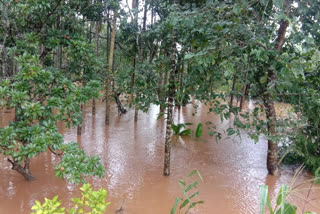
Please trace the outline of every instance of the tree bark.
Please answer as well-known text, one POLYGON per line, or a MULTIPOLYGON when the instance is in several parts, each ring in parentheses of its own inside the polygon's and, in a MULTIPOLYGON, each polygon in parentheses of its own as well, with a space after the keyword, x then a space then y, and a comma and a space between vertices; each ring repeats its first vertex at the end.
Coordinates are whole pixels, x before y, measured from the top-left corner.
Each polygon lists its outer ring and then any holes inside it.
MULTIPOLYGON (((131 75, 131 79, 130 86, 133 91, 135 79, 135 73, 136 61, 136 57, 134 56, 132 63, 133 71, 131 75)), ((133 93, 132 91, 131 98, 133 101, 133 93)))
POLYGON ((244 110, 243 109, 244 101, 249 99, 247 99, 247 98, 249 94, 248 95, 249 86, 250 88, 249 84, 245 84, 243 91, 243 95, 241 96, 240 103, 240 111, 244 110))
POLYGON ((8 160, 12 165, 12 169, 16 171, 24 177, 27 181, 31 181, 35 180, 35 178, 32 174, 30 170, 30 159, 26 158, 24 161, 24 167, 23 167, 15 161, 13 161, 9 159, 8 160))
MULTIPOLYGON (((266 89, 264 99, 264 103, 266 111, 267 124, 269 137, 268 142, 267 166, 269 174, 274 175, 280 175, 278 164, 278 144, 272 140, 272 137, 276 135, 276 113, 274 105, 274 101, 272 96, 272 92, 275 92, 276 80, 277 80, 276 71, 272 68, 268 68, 267 88, 266 89)), ((282 48, 285 41, 285 35, 289 24, 288 20, 282 20, 278 31, 278 35, 275 41, 274 49, 280 54, 282 48)), ((285 10, 286 15, 290 14, 289 13, 290 0, 286 0, 284 4, 285 10)))
MULTIPOLYGON (((100 23, 98 20, 96 23, 96 30, 95 34, 96 44, 95 50, 96 54, 97 59, 99 55, 99 37, 100 27, 100 23)), ((92 103, 92 115, 95 115, 96 111, 96 100, 97 99, 93 98, 92 103)))
POLYGON ((82 124, 83 116, 84 106, 82 103, 80 109, 81 107, 81 115, 82 113, 81 118, 81 123, 77 128, 77 136, 81 136, 82 134, 82 124))
MULTIPOLYGON (((173 109, 175 94, 175 77, 177 73, 176 64, 176 51, 177 53, 176 44, 177 31, 176 31, 175 27, 172 32, 171 51, 171 64, 169 85, 168 100, 167 116, 166 127, 165 145, 164 166, 163 175, 165 176, 169 176, 170 174, 171 144, 171 140, 172 128, 171 128, 173 120, 173 109)), ((174 7, 178 4, 178 0, 174 0, 173 3, 174 7)))
POLYGON ((147 14, 147 8, 148 10, 147 6, 147 2, 145 0, 144 10, 143 25, 143 32, 147 31, 146 30, 146 26, 147 14))
MULTIPOLYGON (((276 135, 276 114, 275 110, 274 101, 270 93, 267 93, 264 98, 264 105, 266 110, 266 114, 268 133, 269 137, 268 142, 267 165, 267 167, 269 174, 275 175, 279 175, 280 173, 278 166, 278 144, 271 139, 269 138, 276 135)), ((270 70, 268 72, 268 82, 271 84, 275 84, 276 79, 276 75, 274 71, 270 70)))
POLYGON ((235 75, 234 74, 233 79, 232 90, 230 96, 230 105, 229 103, 230 111, 233 106, 233 102, 234 96, 235 87, 237 79, 237 76, 235 75))
MULTIPOLYGON (((60 69, 62 68, 62 47, 63 46, 59 45, 56 51, 57 51, 56 56, 56 67, 60 69)), ((56 26, 59 31, 61 28, 61 23, 60 16, 58 16, 56 22, 56 26)))
POLYGON ((163 103, 163 90, 162 92, 163 84, 163 73, 162 71, 159 75, 159 79, 158 92, 158 99, 160 103, 160 113, 163 113, 165 109, 163 103))
POLYGON ((179 104, 179 107, 184 106, 184 101, 186 98, 187 97, 183 97, 186 95, 184 89, 183 85, 184 71, 185 67, 184 64, 184 60, 182 60, 182 62, 180 75, 179 79, 180 78, 179 86, 180 94, 184 94, 184 96, 182 96, 179 104))
POLYGON ((111 79, 113 63, 114 51, 115 44, 116 26, 116 22, 118 14, 118 12, 116 9, 114 12, 114 16, 112 25, 112 29, 110 45, 110 50, 109 59, 107 76, 106 81, 106 89, 105 91, 106 105, 105 124, 108 125, 110 124, 110 114, 111 96, 111 83, 112 77, 111 79))

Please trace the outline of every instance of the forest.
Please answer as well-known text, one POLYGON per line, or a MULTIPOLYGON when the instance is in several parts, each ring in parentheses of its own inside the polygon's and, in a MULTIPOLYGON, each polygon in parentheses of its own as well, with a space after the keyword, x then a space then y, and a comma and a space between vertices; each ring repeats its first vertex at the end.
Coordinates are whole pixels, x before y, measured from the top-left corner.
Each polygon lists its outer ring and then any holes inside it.
POLYGON ((306 213, 320 213, 320 143, 320 1, 313 0, 121 0, 0 0, 0 202, 0 213, 87 213, 156 213, 279 213, 283 214, 306 213))

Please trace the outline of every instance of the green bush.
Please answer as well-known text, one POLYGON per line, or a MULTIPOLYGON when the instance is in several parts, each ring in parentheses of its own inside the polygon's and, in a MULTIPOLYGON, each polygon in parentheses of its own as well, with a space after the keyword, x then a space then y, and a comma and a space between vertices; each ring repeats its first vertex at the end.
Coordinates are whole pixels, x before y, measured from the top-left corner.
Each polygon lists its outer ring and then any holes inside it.
MULTIPOLYGON (((84 184, 80 189, 82 192, 80 198, 73 198, 72 200, 75 204, 72 208, 67 211, 67 213, 72 214, 84 214, 82 213, 102 214, 106 212, 106 208, 111 202, 105 202, 107 194, 106 190, 101 188, 97 191, 93 191, 90 184, 84 184)), ((66 209, 65 207, 60 207, 61 203, 58 199, 58 196, 55 196, 52 200, 45 198, 45 202, 42 204, 38 201, 36 201, 32 208, 33 212, 30 214, 64 214, 66 209)))

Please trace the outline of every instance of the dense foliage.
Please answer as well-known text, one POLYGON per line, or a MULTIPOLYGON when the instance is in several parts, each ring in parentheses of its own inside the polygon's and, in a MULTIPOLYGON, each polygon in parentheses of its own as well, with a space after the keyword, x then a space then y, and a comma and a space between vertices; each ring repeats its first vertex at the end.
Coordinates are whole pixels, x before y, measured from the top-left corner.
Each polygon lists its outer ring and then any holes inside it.
MULTIPOLYGON (((244 129, 255 142, 262 135, 266 136, 268 143, 267 168, 270 174, 279 174, 278 161, 303 161, 311 171, 318 175, 320 171, 319 153, 320 149, 319 126, 320 113, 319 92, 320 39, 319 32, 319 1, 278 0, 236 1, 151 0, 123 2, 107 0, 87 1, 49 1, 27 0, 1 1, 1 78, 9 78, 2 81, 0 90, 2 107, 15 108, 16 120, 7 127, 1 129, 1 151, 14 166, 28 166, 28 160, 49 148, 59 154, 63 153, 62 162, 56 169, 57 174, 78 181, 82 179, 81 169, 87 174, 92 170, 101 176, 103 170, 100 165, 95 165, 97 158, 84 157, 83 152, 75 152, 76 144, 64 144, 54 123, 63 120, 68 125, 78 126, 78 134, 81 134, 81 105, 98 95, 97 91, 104 89, 106 105, 106 124, 109 124, 110 104, 115 98, 120 114, 126 112, 118 97, 122 94, 127 98, 128 107, 135 108, 134 121, 138 118, 139 110, 147 111, 151 104, 158 104, 167 121, 165 142, 165 176, 170 174, 170 150, 172 130, 179 134, 181 130, 172 123, 172 109, 190 103, 191 97, 212 106, 209 110, 220 115, 221 120, 232 119, 235 125, 227 130, 228 135, 239 134, 244 129), (275 108, 276 102, 289 103, 295 111, 287 117, 278 116, 275 108), (71 151, 88 164, 88 169, 69 156, 67 151, 71 151), (252 110, 246 110, 243 105, 247 99, 255 100, 257 106, 252 110), (75 175, 66 175, 71 171, 70 165, 74 166, 75 175)), ((222 134, 209 127, 217 138, 221 138, 222 134)))
MULTIPOLYGON (((85 104, 88 100, 98 96, 101 89, 102 71, 102 65, 98 58, 95 58, 94 46, 87 41, 84 29, 89 30, 79 17, 79 13, 84 17, 89 14, 87 10, 88 4, 75 1, 66 2, 60 1, 37 1, 1 1, 0 8, 2 18, 1 31, 1 48, 2 54, 1 63, 2 67, 0 86, 0 108, 15 109, 15 119, 7 126, 0 129, 0 151, 12 165, 12 169, 23 175, 28 180, 33 180, 34 178, 30 170, 30 159, 48 150, 61 157, 61 162, 56 168, 56 175, 74 182, 84 181, 84 176, 89 175, 103 176, 104 169, 97 157, 88 157, 79 147, 77 143, 64 143, 62 135, 58 131, 57 125, 58 121, 64 121, 67 126, 76 126, 81 127, 82 120, 81 105, 85 104)), ((92 10, 99 8, 93 3, 92 10)))
MULTIPOLYGON (((106 209, 110 202, 106 202, 107 191, 101 188, 97 191, 92 190, 91 184, 85 184, 80 188, 81 192, 81 198, 73 198, 72 201, 75 205, 70 209, 68 209, 67 213, 74 214, 92 213, 93 214, 101 214, 105 213, 106 209)), ((42 205, 39 201, 36 201, 32 208, 33 211, 32 214, 61 214, 65 213, 66 208, 60 207, 62 202, 58 201, 58 196, 56 196, 52 199, 47 199, 47 197, 42 205)))

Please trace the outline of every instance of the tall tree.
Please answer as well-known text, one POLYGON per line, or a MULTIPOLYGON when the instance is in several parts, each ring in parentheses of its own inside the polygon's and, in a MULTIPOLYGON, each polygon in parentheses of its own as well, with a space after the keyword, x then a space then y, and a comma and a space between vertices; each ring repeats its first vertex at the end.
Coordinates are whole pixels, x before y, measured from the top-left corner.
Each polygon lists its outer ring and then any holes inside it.
MULTIPOLYGON (((176 88, 175 87, 176 83, 175 81, 177 73, 176 61, 177 49, 176 45, 177 39, 177 31, 174 25, 172 30, 171 47, 171 51, 170 55, 171 61, 171 67, 170 71, 168 97, 167 108, 166 127, 165 146, 164 165, 164 169, 163 173, 165 177, 170 175, 170 170, 171 142, 172 128, 171 128, 173 120, 173 109, 174 105, 175 93, 176 88)), ((173 5, 176 11, 179 3, 179 0, 174 0, 173 5)))
POLYGON ((114 9, 113 19, 112 24, 112 29, 110 47, 109 61, 108 63, 107 76, 105 85, 106 89, 105 93, 106 103, 106 108, 105 123, 107 126, 110 122, 110 108, 112 96, 112 90, 111 86, 112 78, 112 70, 114 59, 114 51, 115 47, 116 31, 117 27, 116 25, 117 23, 118 9, 114 9))

